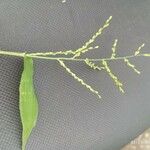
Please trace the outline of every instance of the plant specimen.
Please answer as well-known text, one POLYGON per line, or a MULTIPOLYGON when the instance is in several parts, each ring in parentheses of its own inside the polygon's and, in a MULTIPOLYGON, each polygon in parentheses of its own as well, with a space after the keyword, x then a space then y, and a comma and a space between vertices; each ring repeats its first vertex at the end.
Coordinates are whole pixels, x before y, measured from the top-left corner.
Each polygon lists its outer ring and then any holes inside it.
POLYGON ((129 67, 138 74, 140 74, 140 71, 138 71, 134 64, 130 63, 130 59, 136 57, 150 57, 150 53, 141 53, 141 49, 143 48, 145 44, 144 43, 139 46, 133 54, 133 55, 124 56, 120 56, 116 55, 117 46, 118 42, 118 39, 115 39, 113 44, 112 47, 112 53, 110 57, 104 58, 81 58, 80 56, 83 54, 95 49, 99 49, 99 46, 97 46, 91 47, 90 45, 94 42, 97 37, 101 35, 106 28, 110 25, 110 22, 112 18, 112 16, 110 16, 106 21, 102 27, 86 42, 83 45, 83 46, 75 50, 65 50, 53 52, 52 51, 41 53, 42 52, 32 53, 13 52, 7 51, 1 51, 0 49, 0 55, 8 55, 12 56, 23 57, 24 59, 24 68, 21 79, 20 86, 20 104, 19 102, 20 114, 23 128, 22 137, 22 150, 25 150, 25 146, 32 130, 35 127, 38 114, 38 104, 33 84, 33 74, 34 72, 33 59, 45 59, 53 61, 57 61, 66 71, 71 76, 78 82, 81 84, 92 93, 101 98, 101 94, 97 90, 87 83, 72 71, 65 63, 67 61, 72 61, 76 62, 77 61, 85 63, 90 68, 94 70, 102 71, 106 71, 107 73, 114 82, 114 83, 119 90, 120 92, 124 93, 123 84, 113 72, 109 65, 110 60, 111 61, 116 61, 121 60, 129 67), (98 64, 96 63, 94 62, 98 62, 98 64))

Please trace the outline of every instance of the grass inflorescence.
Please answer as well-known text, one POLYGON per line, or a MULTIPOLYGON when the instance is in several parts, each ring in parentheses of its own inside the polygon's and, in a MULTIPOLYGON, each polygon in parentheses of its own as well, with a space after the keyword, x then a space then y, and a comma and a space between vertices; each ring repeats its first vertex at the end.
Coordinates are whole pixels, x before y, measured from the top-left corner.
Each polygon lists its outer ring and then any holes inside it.
POLYGON ((109 27, 112 17, 111 15, 105 22, 103 26, 99 28, 97 32, 86 42, 80 48, 73 50, 62 50, 54 52, 52 51, 45 52, 27 53, 16 52, 4 51, 0 50, 0 55, 8 55, 21 57, 25 57, 25 55, 28 57, 39 59, 55 60, 55 61, 59 62, 60 66, 62 66, 66 71, 68 73, 77 81, 86 88, 94 94, 101 98, 101 96, 97 90, 87 83, 73 72, 72 71, 65 63, 67 61, 78 61, 83 62, 90 68, 94 70, 102 71, 106 71, 107 74, 111 77, 115 84, 122 93, 124 93, 123 84, 113 72, 109 65, 109 62, 112 61, 116 61, 120 60, 122 61, 129 67, 138 74, 140 74, 140 73, 139 69, 138 71, 135 65, 131 63, 129 59, 136 57, 150 57, 150 53, 141 53, 141 49, 146 45, 144 43, 139 46, 134 52, 132 55, 124 56, 118 56, 116 50, 117 52, 118 39, 115 39, 112 45, 112 53, 110 57, 102 58, 81 58, 81 55, 95 49, 98 49, 99 47, 98 45, 94 46, 90 46, 95 42, 95 39, 101 35, 102 35, 103 31, 109 27))

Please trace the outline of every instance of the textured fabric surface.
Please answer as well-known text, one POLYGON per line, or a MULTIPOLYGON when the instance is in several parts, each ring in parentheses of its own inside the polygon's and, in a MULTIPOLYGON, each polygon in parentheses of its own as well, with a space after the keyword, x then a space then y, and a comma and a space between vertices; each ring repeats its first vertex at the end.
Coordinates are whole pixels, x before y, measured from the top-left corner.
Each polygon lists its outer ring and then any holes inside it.
MULTIPOLYGON (((150 68, 149 70, 150 59, 146 58, 139 58, 132 60, 142 73, 140 76, 136 74, 121 61, 111 63, 110 65, 115 74, 123 81, 126 92, 124 95, 119 92, 108 75, 104 72, 91 71, 85 64, 79 63, 67 62, 68 66, 81 77, 95 88, 101 92, 103 99, 99 102, 96 96, 92 94, 66 73, 64 69, 60 67, 58 63, 54 61, 39 60, 35 59, 35 72, 34 81, 38 98, 40 110, 37 125, 28 141, 27 150, 118 150, 150 126, 150 91, 150 68)), ((150 1, 148 0, 67 0, 64 4, 59 0, 0 0, 0 47, 11 51, 34 52, 51 50, 54 51, 65 49, 77 49, 95 33, 108 17, 112 15, 113 19, 109 28, 105 31, 101 37, 96 40, 94 45, 101 45, 98 50, 92 51, 85 55, 94 58, 106 57, 111 55, 111 46, 115 38, 119 38, 117 51, 119 55, 131 55, 133 51, 145 41, 146 45, 142 52, 150 52, 150 1)), ((22 59, 13 57, 0 56, 0 150, 21 150, 21 125, 18 108, 19 97, 18 89, 22 68, 22 59)))

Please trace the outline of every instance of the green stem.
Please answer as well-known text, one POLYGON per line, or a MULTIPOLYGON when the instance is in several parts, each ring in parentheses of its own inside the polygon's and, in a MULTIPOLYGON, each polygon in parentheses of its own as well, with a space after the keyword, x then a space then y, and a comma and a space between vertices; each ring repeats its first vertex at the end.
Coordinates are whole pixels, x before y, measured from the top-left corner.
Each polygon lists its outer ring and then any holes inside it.
MULTIPOLYGON (((85 58, 76 58, 60 57, 48 57, 40 56, 36 56, 29 54, 17 52, 16 52, 0 51, 0 55, 7 55, 20 57, 24 57, 25 55, 29 57, 39 59, 53 60, 57 60, 72 61, 84 61, 87 59, 85 58)), ((105 57, 107 58, 97 58, 99 59, 88 58, 89 61, 95 61, 93 62, 100 61, 104 61, 102 60, 109 61, 122 60, 126 58, 127 59, 137 57, 146 57, 146 54, 140 54, 136 55, 133 55, 123 56, 112 58, 108 57, 110 58, 105 57)), ((149 55, 150 57, 150 54, 148 54, 149 55)))
POLYGON ((25 51, 24 53, 16 52, 4 51, 0 50, 0 55, 7 55, 20 57, 24 57, 25 55, 25 51))

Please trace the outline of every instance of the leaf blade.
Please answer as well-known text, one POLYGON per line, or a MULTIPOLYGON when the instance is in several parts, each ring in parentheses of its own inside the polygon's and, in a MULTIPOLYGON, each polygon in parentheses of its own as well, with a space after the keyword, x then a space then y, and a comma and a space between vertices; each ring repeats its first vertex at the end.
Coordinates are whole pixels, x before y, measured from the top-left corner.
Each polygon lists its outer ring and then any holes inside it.
POLYGON ((33 128, 35 127, 37 119, 38 113, 38 104, 36 96, 34 89, 33 80, 33 62, 32 58, 26 57, 25 55, 24 60, 24 68, 21 79, 19 91, 20 93, 20 99, 19 103, 20 115, 23 129, 22 134, 22 150, 25 150, 25 147, 28 139, 30 135, 33 128))

